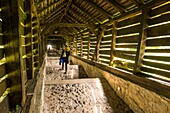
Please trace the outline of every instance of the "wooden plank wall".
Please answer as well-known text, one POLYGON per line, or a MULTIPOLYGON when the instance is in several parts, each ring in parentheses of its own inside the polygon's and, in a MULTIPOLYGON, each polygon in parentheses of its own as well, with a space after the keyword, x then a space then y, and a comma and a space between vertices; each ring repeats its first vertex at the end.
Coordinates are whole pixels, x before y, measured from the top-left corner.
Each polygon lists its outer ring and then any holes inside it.
MULTIPOLYGON (((3 40, 4 36, 3 38, 2 22, 4 21, 2 17, 2 11, 0 11, 0 111, 4 113, 8 111, 9 107, 8 102, 8 96, 7 96, 9 92, 8 93, 4 93, 8 91, 7 81, 7 77, 8 77, 6 73, 6 69, 5 65, 6 61, 4 55, 5 57, 5 49, 4 51, 5 47, 4 38, 3 40)), ((0 7, 0 8, 4 7, 1 5, 0 7)), ((3 4, 2 3, 0 0, 0 4, 3 4)))
POLYGON ((35 6, 28 0, 22 1, 24 0, 14 0, 10 1, 2 0, 0 2, 0 9, 1 7, 0 14, 0 111, 4 113, 6 113, 10 110, 12 109, 16 110, 16 105, 23 107, 26 101, 27 95, 27 87, 28 89, 27 83, 30 79, 34 79, 34 75, 36 71, 38 71, 40 63, 43 60, 39 58, 39 54, 43 55, 43 50, 45 45, 43 44, 41 39, 38 20, 35 8, 31 6, 35 6), (42 45, 40 48, 40 44, 42 45))
MULTIPOLYGON (((124 70, 136 75, 140 75, 152 78, 152 80, 157 79, 170 82, 170 50, 170 29, 169 31, 170 25, 170 2, 166 2, 160 6, 156 5, 149 6, 142 9, 137 13, 135 12, 133 16, 121 18, 114 21, 105 27, 106 29, 104 35, 100 44, 100 48, 98 48, 99 54, 99 58, 98 62, 109 66, 113 66, 114 68, 118 68, 123 71, 124 70)), ((97 45, 97 40, 98 36, 96 37, 92 32, 86 30, 80 33, 82 35, 83 33, 83 54, 85 59, 94 60, 95 49, 97 45), (90 40, 88 43, 88 38, 90 40), (88 35, 85 34, 88 32, 88 35)), ((80 51, 80 46, 78 46, 78 51, 80 51)), ((80 43, 81 38, 78 38, 80 43)), ((95 31, 99 34, 99 31, 95 31)))

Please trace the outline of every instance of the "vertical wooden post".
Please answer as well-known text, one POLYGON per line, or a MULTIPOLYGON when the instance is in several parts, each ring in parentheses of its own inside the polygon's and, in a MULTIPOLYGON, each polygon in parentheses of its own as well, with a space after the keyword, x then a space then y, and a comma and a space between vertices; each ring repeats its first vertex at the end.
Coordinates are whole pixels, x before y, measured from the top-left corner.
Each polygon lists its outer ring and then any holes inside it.
POLYGON ((95 49, 95 53, 94 56, 95 54, 94 61, 95 59, 98 63, 99 59, 99 54, 100 48, 100 44, 104 35, 104 33, 106 29, 104 26, 99 32, 100 32, 97 38, 97 44, 95 49))
POLYGON ((90 33, 89 31, 88 38, 88 52, 87 59, 90 59, 90 33))
POLYGON ((115 52, 116 47, 116 43, 117 29, 117 22, 114 22, 112 28, 112 36, 111 49, 110 57, 110 61, 109 65, 111 66, 114 60, 115 52))
POLYGON ((26 0, 24 4, 25 4, 25 8, 27 16, 26 21, 25 19, 25 24, 29 26, 24 29, 25 35, 26 36, 27 36, 25 39, 26 44, 30 44, 27 46, 26 47, 26 51, 27 57, 26 61, 27 65, 27 79, 31 79, 32 77, 32 62, 31 55, 32 57, 31 50, 31 36, 32 38, 31 33, 31 26, 32 28, 31 19, 31 5, 30 1, 26 0))
POLYGON ((27 80, 27 72, 26 67, 27 69, 26 64, 27 63, 26 60, 27 57, 26 52, 26 48, 25 44, 26 46, 25 37, 26 35, 25 30, 25 26, 21 25, 24 24, 25 24, 26 21, 23 19, 22 19, 25 14, 24 5, 25 5, 23 1, 19 0, 18 2, 18 6, 19 10, 18 8, 19 16, 19 29, 18 27, 19 31, 19 45, 20 61, 21 75, 22 91, 22 104, 23 106, 26 100, 26 86, 25 84, 27 80))
POLYGON ((81 33, 81 39, 80 46, 81 44, 80 51, 80 56, 83 56, 83 37, 81 33))
POLYGON ((145 8, 142 12, 141 24, 141 28, 139 36, 138 45, 136 54, 135 63, 133 71, 134 74, 137 74, 139 71, 142 64, 142 60, 144 56, 144 54, 146 43, 147 33, 147 29, 148 25, 147 20, 149 16, 148 13, 148 8, 145 8))
POLYGON ((76 38, 76 56, 78 53, 78 44, 77 40, 78 42, 77 38, 77 34, 75 38, 76 38))

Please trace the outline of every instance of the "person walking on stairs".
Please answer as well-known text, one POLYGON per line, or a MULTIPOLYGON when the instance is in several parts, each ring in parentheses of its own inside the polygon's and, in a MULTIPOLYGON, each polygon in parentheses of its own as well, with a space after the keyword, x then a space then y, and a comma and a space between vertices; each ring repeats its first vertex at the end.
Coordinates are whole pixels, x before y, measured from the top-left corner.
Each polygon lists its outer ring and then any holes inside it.
POLYGON ((63 60, 62 63, 62 71, 64 68, 64 63, 65 65, 65 70, 64 74, 67 74, 67 64, 69 63, 70 49, 68 45, 65 45, 65 47, 62 51, 61 57, 59 57, 63 60))

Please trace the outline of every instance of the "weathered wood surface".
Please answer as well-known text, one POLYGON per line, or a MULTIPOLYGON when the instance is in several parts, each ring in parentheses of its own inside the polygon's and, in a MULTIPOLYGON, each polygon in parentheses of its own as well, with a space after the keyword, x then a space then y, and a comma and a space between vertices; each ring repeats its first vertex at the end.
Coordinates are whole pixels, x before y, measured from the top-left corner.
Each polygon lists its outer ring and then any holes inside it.
POLYGON ((147 39, 147 29, 146 29, 148 25, 147 21, 148 17, 148 12, 149 8, 148 10, 147 8, 143 10, 142 13, 141 25, 139 38, 137 50, 135 59, 135 63, 133 71, 134 74, 138 73, 142 64, 142 60, 144 56, 145 48, 146 44, 145 40, 147 39))

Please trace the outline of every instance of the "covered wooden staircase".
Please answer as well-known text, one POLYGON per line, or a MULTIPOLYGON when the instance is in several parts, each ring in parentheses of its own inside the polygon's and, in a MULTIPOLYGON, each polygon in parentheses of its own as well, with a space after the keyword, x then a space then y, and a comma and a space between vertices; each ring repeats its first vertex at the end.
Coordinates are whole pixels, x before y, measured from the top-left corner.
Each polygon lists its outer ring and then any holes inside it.
POLYGON ((123 113, 132 113, 131 109, 120 99, 108 84, 106 80, 97 78, 80 78, 79 74, 82 74, 81 70, 79 70, 79 66, 77 65, 68 65, 69 69, 67 74, 64 74, 64 70, 59 70, 61 69, 61 65, 59 65, 59 57, 46 57, 45 63, 40 76, 37 82, 37 85, 34 90, 33 99, 32 99, 30 108, 26 109, 25 110, 30 113, 115 113, 113 112, 118 113, 116 112, 123 113))

